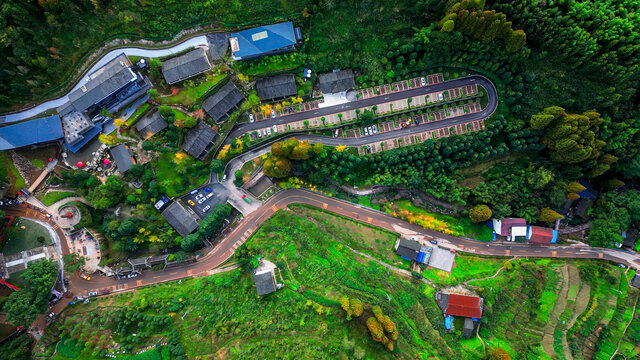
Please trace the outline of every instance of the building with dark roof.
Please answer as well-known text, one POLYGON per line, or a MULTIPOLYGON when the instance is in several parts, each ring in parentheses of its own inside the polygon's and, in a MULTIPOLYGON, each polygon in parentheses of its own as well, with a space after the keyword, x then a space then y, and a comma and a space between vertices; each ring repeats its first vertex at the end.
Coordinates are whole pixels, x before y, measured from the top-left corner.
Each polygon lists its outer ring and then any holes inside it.
POLYGON ((471 338, 473 336, 475 328, 475 322, 470 318, 465 318, 464 323, 463 333, 463 337, 467 339, 471 338))
POLYGON ((640 289, 640 277, 638 277, 638 274, 635 274, 631 282, 631 285, 635 287, 640 289))
POLYGON ((638 232, 636 229, 632 228, 630 229, 629 229, 623 233, 624 243, 623 241, 623 246, 633 249, 635 247, 637 240, 638 232))
POLYGON ((227 52, 229 47, 229 33, 219 32, 206 35, 209 47, 209 54, 210 58, 214 61, 222 59, 227 52))
POLYGON ((348 69, 335 72, 320 74, 318 77, 321 89, 324 94, 337 93, 349 90, 355 87, 354 75, 352 69, 348 69))
POLYGON ((396 254, 400 255, 404 259, 413 261, 418 259, 419 252, 422 247, 420 243, 414 240, 410 240, 403 238, 399 238, 396 242, 395 248, 396 254))
POLYGON ((483 305, 483 299, 479 297, 440 292, 436 292, 435 297, 437 303, 442 310, 445 316, 457 316, 475 319, 479 319, 482 317, 483 305))
POLYGON ((204 48, 197 48, 179 56, 171 58, 162 62, 162 72, 167 84, 173 84, 184 80, 207 71, 212 68, 204 48))
POLYGON ((294 51, 297 41, 302 40, 300 28, 294 28, 292 21, 283 23, 273 24, 253 28, 231 34, 229 41, 233 59, 236 60, 245 60, 252 59, 264 56, 294 51))
POLYGON ((256 81, 256 88, 259 98, 263 101, 272 101, 284 99, 288 97, 297 96, 297 91, 295 77, 293 74, 283 74, 271 77, 261 78, 256 81))
POLYGON ((204 158, 213 147, 219 135, 209 126, 205 122, 200 121, 187 133, 184 139, 182 147, 183 150, 192 156, 198 159, 204 158))
POLYGON ((118 110, 132 101, 137 97, 142 95, 152 86, 145 77, 135 73, 132 68, 132 65, 128 57, 122 53, 99 69, 88 76, 88 81, 79 88, 69 94, 69 105, 62 106, 60 112, 61 116, 73 111, 82 112, 87 112, 90 118, 96 115, 104 108, 113 112, 118 110))
POLYGON ((124 173, 130 169, 132 165, 136 164, 135 160, 128 146, 124 144, 120 144, 110 149, 111 156, 112 156, 115 162, 119 172, 124 173))
POLYGON ((168 124, 157 111, 152 114, 144 117, 136 122, 135 127, 139 134, 145 139, 149 138, 168 127, 168 124))
POLYGON ((53 116, 46 117, 18 123, 0 128, 0 150, 8 150, 45 143, 56 141, 64 137, 60 118, 57 114, 53 116))
POLYGON ((526 237, 527 233, 527 227, 526 220, 522 218, 507 218, 503 219, 493 219, 493 224, 494 232, 498 235, 507 237, 507 241, 515 241, 516 237, 526 237))
POLYGON ((174 229, 183 237, 184 237, 192 233, 198 226, 198 224, 194 216, 189 213, 179 202, 173 202, 163 210, 161 214, 174 229))
POLYGON ((548 245, 552 243, 556 243, 557 239, 557 231, 550 228, 543 227, 537 226, 529 226, 527 232, 526 238, 528 242, 538 245, 548 245))
POLYGON ((228 83, 223 86, 214 94, 205 99, 202 104, 202 109, 217 123, 227 120, 233 111, 237 109, 244 99, 244 96, 230 80, 228 83))

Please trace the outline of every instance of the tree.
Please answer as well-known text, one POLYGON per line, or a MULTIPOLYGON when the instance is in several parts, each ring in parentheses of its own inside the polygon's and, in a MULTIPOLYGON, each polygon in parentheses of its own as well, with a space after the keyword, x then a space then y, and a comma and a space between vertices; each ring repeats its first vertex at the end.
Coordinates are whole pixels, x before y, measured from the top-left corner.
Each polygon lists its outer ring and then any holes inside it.
POLYGON ((497 347, 494 347, 488 350, 487 360, 511 360, 510 356, 506 351, 501 348, 497 347))
POLYGON ((580 195, 576 193, 570 192, 572 193, 568 193, 566 197, 568 198, 566 199, 574 200, 578 200, 580 197, 580 195))
POLYGON ((18 326, 29 326, 35 319, 39 312, 38 308, 35 304, 33 292, 27 291, 13 291, 8 298, 4 305, 3 310, 7 315, 7 320, 18 326))
POLYGON ((526 41, 526 34, 521 30, 517 30, 511 32, 508 36, 505 42, 507 52, 514 52, 521 49, 524 45, 526 41))
POLYGON ((159 94, 157 89, 153 88, 147 91, 147 95, 153 100, 154 100, 159 97, 159 94))
POLYGON ((539 221, 544 222, 551 222, 564 217, 555 211, 549 208, 544 208, 540 210, 540 214, 538 218, 539 221))
POLYGON ((221 160, 217 159, 213 159, 210 164, 210 170, 215 173, 220 173, 224 170, 225 166, 225 163, 221 160))
POLYGON ((449 32, 453 30, 455 25, 454 21, 452 20, 448 20, 444 22, 442 26, 441 31, 445 32, 449 32))
POLYGON ((291 163, 289 159, 278 157, 269 157, 265 162, 263 166, 263 170, 264 174, 270 177, 274 177, 279 178, 288 176, 291 170, 291 163))
POLYGON ((488 220, 491 218, 492 212, 490 208, 486 205, 482 204, 480 204, 473 207, 469 210, 469 215, 470 219, 474 222, 483 222, 488 220))
POLYGON ((313 151, 315 154, 319 154, 323 153, 324 149, 324 145, 320 142, 316 143, 314 143, 312 147, 313 151))
POLYGON ((577 182, 569 182, 571 183, 567 184, 566 190, 569 192, 577 193, 582 191, 587 189, 586 188, 586 187, 577 182))

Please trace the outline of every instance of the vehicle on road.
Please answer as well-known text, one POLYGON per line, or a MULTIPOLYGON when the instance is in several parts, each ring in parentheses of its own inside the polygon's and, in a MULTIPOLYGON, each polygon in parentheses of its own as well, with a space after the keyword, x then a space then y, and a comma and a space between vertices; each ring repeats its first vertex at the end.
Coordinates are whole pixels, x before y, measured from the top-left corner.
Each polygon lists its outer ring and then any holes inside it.
POLYGON ((91 277, 83 273, 81 273, 81 277, 86 280, 91 280, 91 277))
POLYGON ((425 86, 426 84, 426 79, 423 77, 421 77, 421 86, 425 86))
POLYGON ((377 132, 377 126, 375 125, 372 126, 373 132, 373 134, 376 134, 377 132))
POLYGON ((436 245, 439 243, 435 240, 430 240, 430 244, 431 243, 435 245, 436 245))
POLYGON ((251 112, 249 115, 249 122, 252 123, 255 121, 254 116, 251 112))
POLYGON ((212 207, 209 205, 208 205, 202 209, 202 212, 205 213, 212 207))
POLYGON ((250 204, 253 201, 248 197, 246 196, 248 195, 243 195, 242 198, 244 201, 250 204))
POLYGON ((274 118, 276 117, 276 114, 274 110, 272 108, 271 113, 271 117, 274 118))
POLYGON ((187 201, 189 205, 194 206, 195 206, 195 203, 191 200, 190 199, 187 201))
POLYGON ((96 296, 99 294, 95 291, 91 291, 93 292, 89 292, 88 295, 90 297, 96 296))
POLYGON ((225 182, 227 178, 227 176, 228 175, 224 174, 222 180, 222 182, 225 182))

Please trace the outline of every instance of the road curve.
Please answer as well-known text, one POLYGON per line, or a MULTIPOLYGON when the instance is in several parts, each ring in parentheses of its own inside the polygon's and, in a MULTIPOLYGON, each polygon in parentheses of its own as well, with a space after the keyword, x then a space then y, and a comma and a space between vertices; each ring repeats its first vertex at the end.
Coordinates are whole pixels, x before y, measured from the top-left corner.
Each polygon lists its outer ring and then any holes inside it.
POLYGON ((382 141, 389 138, 427 130, 449 125, 453 126, 461 123, 488 118, 496 110, 498 103, 498 96, 494 84, 486 77, 479 75, 473 75, 435 84, 411 89, 337 105, 290 114, 252 123, 245 123, 235 126, 224 142, 228 143, 232 139, 243 135, 247 132, 272 126, 310 119, 360 108, 369 107, 375 105, 412 97, 425 95, 429 93, 475 84, 482 86, 487 91, 488 105, 480 112, 462 115, 448 120, 434 122, 385 133, 380 133, 365 137, 371 142, 382 141))
POLYGON ((71 278, 71 289, 77 295, 83 295, 90 291, 106 289, 127 290, 156 283, 188 277, 206 276, 213 269, 219 266, 234 255, 234 246, 245 241, 258 229, 261 224, 272 216, 274 212, 293 204, 304 204, 320 208, 324 208, 328 211, 376 226, 394 232, 413 233, 437 240, 444 247, 469 254, 503 257, 562 258, 599 259, 612 261, 640 269, 640 258, 639 254, 610 249, 595 248, 584 246, 540 246, 516 243, 486 243, 444 234, 426 229, 375 210, 341 200, 329 197, 303 189, 287 189, 277 193, 263 204, 260 208, 244 218, 236 228, 210 251, 196 262, 179 267, 157 271, 150 271, 137 278, 117 280, 109 277, 95 276, 89 282, 76 277, 71 278))
POLYGON ((65 104, 68 100, 68 94, 79 88, 87 82, 87 77, 84 75, 89 74, 100 68, 123 52, 129 56, 158 57, 166 56, 180 52, 191 47, 197 46, 208 45, 206 35, 201 35, 186 40, 170 47, 155 49, 148 49, 137 47, 132 47, 118 48, 110 51, 104 55, 88 70, 84 74, 80 80, 76 84, 67 94, 59 98, 47 101, 27 110, 9 114, 0 115, 0 123, 9 123, 19 121, 33 117, 48 110, 54 109, 65 104))

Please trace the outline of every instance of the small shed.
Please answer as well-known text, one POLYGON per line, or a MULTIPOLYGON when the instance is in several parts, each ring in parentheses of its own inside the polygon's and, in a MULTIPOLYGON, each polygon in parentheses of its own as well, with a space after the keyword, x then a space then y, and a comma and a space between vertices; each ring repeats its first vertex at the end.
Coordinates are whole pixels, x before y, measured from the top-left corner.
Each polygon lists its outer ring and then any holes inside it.
POLYGON ((404 259, 412 261, 417 260, 421 247, 422 247, 420 243, 416 241, 403 238, 399 238, 396 242, 395 248, 396 254, 400 255, 404 259))
POLYGON ((275 273, 276 265, 264 259, 260 259, 258 268, 254 269, 254 282, 256 287, 257 295, 260 296, 275 292, 284 285, 278 284, 276 278, 275 273))

